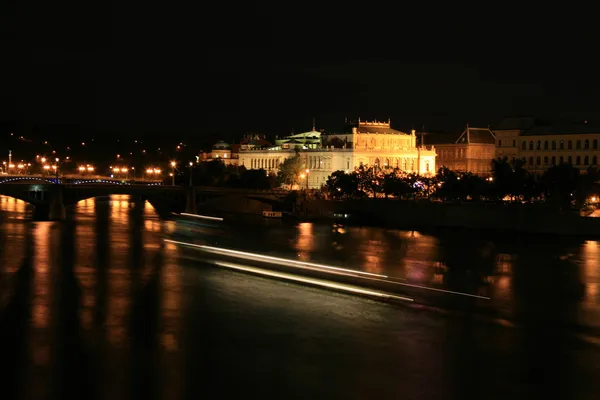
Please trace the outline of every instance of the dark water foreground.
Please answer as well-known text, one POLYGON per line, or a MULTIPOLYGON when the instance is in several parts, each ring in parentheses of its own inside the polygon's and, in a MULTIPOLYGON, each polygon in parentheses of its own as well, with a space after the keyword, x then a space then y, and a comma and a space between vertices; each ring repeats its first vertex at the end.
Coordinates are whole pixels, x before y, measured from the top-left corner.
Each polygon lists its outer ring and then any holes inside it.
POLYGON ((219 245, 384 273, 424 285, 489 295, 494 319, 441 301, 438 307, 399 306, 223 270, 182 258, 182 249, 163 242, 161 232, 170 226, 160 221, 149 205, 130 203, 127 197, 114 196, 109 200, 81 201, 67 223, 27 222, 26 204, 0 197, 0 251, 0 399, 83 398, 88 399, 273 398, 317 398, 338 399, 393 398, 419 399, 464 398, 596 398, 600 390, 600 291, 600 244, 595 241, 541 240, 535 237, 434 236, 371 228, 346 228, 312 224, 286 225, 273 222, 235 226, 217 238, 219 245))

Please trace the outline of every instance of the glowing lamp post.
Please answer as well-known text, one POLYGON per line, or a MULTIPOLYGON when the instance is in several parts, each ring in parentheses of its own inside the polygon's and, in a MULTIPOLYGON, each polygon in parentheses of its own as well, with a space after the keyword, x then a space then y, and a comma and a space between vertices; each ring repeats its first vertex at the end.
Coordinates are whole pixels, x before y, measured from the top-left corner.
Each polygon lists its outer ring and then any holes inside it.
POLYGON ((171 183, 173 187, 175 184, 175 172, 176 162, 172 160, 170 164, 172 169, 171 176, 171 183))
POLYGON ((310 170, 308 169, 305 170, 306 176, 306 189, 308 192, 309 186, 309 176, 310 170))
POLYGON ((56 165, 52 167, 55 169, 56 173, 56 182, 58 185, 59 181, 59 170, 58 165, 59 161, 60 161, 58 157, 56 159, 55 157, 56 165))

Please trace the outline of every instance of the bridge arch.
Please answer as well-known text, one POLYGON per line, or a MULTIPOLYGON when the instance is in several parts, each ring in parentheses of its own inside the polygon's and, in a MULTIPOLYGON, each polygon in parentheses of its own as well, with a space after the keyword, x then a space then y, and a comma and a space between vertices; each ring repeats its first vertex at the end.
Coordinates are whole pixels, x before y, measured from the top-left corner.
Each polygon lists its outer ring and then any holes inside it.
POLYGON ((49 184, 50 183, 55 183, 55 180, 41 177, 40 177, 19 176, 21 177, 0 178, 0 184, 18 183, 23 182, 31 182, 32 184, 37 183, 49 184))

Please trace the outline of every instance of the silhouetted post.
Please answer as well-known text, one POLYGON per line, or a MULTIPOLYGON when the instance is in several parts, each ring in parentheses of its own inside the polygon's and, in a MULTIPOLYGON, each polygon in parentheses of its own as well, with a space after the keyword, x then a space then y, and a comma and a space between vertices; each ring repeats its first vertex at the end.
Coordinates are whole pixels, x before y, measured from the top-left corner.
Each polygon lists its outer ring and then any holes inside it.
POLYGON ((50 220, 64 220, 66 217, 66 211, 63 200, 63 193, 62 186, 58 184, 58 177, 57 180, 57 184, 54 188, 48 216, 50 220))
POLYGON ((189 180, 189 185, 187 191, 185 212, 192 214, 197 214, 197 209, 196 205, 195 192, 193 185, 193 180, 192 176, 193 168, 193 162, 189 162, 189 170, 190 175, 189 180))

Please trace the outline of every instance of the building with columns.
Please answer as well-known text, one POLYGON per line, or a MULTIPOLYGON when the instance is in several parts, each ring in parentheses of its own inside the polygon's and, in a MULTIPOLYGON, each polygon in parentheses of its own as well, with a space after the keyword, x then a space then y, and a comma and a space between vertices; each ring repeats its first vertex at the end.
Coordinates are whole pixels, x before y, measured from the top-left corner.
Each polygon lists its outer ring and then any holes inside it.
POLYGON ((391 170, 397 168, 408 173, 418 173, 422 175, 431 175, 436 173, 436 152, 434 147, 417 146, 415 130, 408 134, 391 128, 391 122, 359 121, 350 125, 347 132, 341 133, 324 134, 315 130, 285 137, 277 140, 275 145, 249 149, 241 148, 239 152, 239 165, 252 169, 264 169, 269 173, 277 173, 279 165, 285 159, 299 154, 305 161, 305 165, 308 170, 308 187, 313 188, 320 188, 334 171, 341 170, 349 172, 362 165, 391 170))

